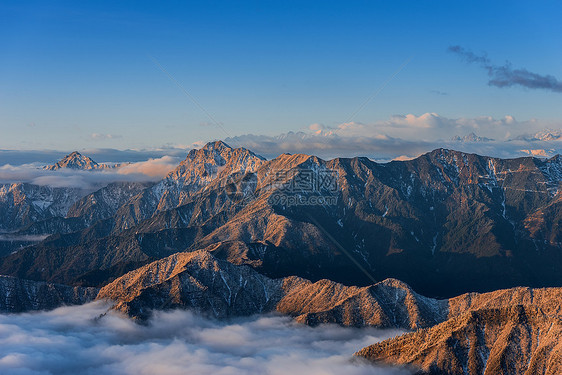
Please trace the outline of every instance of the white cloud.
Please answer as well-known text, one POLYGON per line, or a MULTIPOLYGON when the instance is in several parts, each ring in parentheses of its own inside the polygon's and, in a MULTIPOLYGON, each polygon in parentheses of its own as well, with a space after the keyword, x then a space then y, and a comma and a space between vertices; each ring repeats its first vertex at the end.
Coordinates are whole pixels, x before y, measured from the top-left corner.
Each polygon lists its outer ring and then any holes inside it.
POLYGON ((169 156, 165 156, 155 159, 127 164, 117 168, 109 170, 100 170, 88 171, 68 169, 61 169, 54 171, 44 170, 37 163, 15 166, 8 164, 0 166, 0 184, 9 183, 25 182, 41 186, 64 187, 79 188, 88 190, 104 186, 112 182, 121 181, 135 181, 139 182, 158 181, 177 166, 180 162, 181 158, 169 156))
POLYGON ((526 150, 524 149, 520 151, 523 152, 527 154, 532 156, 543 157, 548 157, 552 152, 552 150, 548 151, 543 149, 528 149, 526 150))
POLYGON ((340 374, 358 375, 363 374, 407 374, 406 369, 377 367, 359 360, 351 361, 351 354, 363 347, 402 332, 393 330, 358 329, 327 325, 313 328, 292 322, 290 318, 270 315, 220 322, 203 318, 186 311, 176 311, 156 314, 147 326, 142 326, 112 313, 100 317, 107 309, 107 305, 98 302, 81 306, 65 307, 49 312, 8 315, 0 315, 0 373, 29 375, 34 374, 84 375, 93 374, 160 374, 164 375, 187 374, 340 374))
MULTIPOLYGON (((399 157, 411 158, 441 147, 499 157, 517 157, 527 155, 530 150, 546 150, 538 155, 549 156, 562 152, 562 137, 557 137, 561 132, 562 124, 555 122, 546 122, 533 119, 521 121, 508 114, 498 119, 490 116, 451 118, 434 113, 425 113, 420 115, 410 114, 393 116, 386 120, 367 124, 359 122, 349 122, 330 127, 319 123, 311 124, 305 132, 290 132, 274 136, 247 134, 224 139, 233 147, 245 147, 267 158, 273 158, 285 152, 313 154, 323 158, 365 156, 378 161, 392 160, 399 157), (477 136, 496 140, 485 144, 476 142, 450 142, 453 136, 464 136, 474 132, 477 136)), ((81 150, 82 154, 89 156, 100 163, 123 162, 139 163, 125 168, 117 180, 123 180, 123 176, 146 178, 153 180, 163 175, 175 163, 171 158, 177 158, 178 162, 184 158, 190 149, 202 147, 206 142, 199 141, 188 144, 170 144, 163 147, 147 150, 119 150, 104 148, 81 150)), ((18 165, 35 162, 50 165, 68 153, 57 151, 26 151, 0 150, 0 163, 18 165)), ((6 180, 8 172, 0 166, 0 179, 6 180)), ((64 184, 79 184, 78 179, 66 178, 64 184)), ((42 179, 44 184, 50 179, 42 179)))
POLYGON ((145 175, 151 177, 156 177, 161 178, 168 174, 171 171, 176 168, 181 161, 181 158, 169 156, 165 156, 155 159, 150 159, 146 161, 127 164, 117 169, 117 173, 124 175, 129 175, 134 174, 145 175))
POLYGON ((329 127, 319 124, 312 124, 307 132, 291 132, 275 136, 244 135, 227 139, 233 145, 246 147, 261 155, 271 158, 285 152, 313 154, 324 158, 365 156, 381 161, 399 158, 411 158, 440 147, 499 157, 517 157, 526 155, 522 150, 537 149, 548 150, 541 156, 551 156, 562 151, 562 139, 525 137, 513 138, 511 134, 533 133, 538 132, 546 126, 560 129, 560 124, 546 124, 535 120, 519 121, 510 115, 499 118, 484 116, 473 118, 448 118, 435 113, 426 113, 421 115, 410 114, 392 116, 389 120, 368 124, 357 122, 342 123, 335 127, 329 127), (451 142, 452 136, 463 136, 475 132, 478 136, 497 140, 488 142, 451 142))
POLYGON ((526 131, 535 128, 539 130, 540 124, 534 119, 527 121, 519 122, 512 115, 507 115, 502 118, 497 119, 490 116, 484 116, 473 118, 450 118, 434 113, 425 113, 418 116, 412 114, 392 116, 389 120, 375 123, 368 126, 372 131, 382 132, 394 137, 400 137, 408 139, 421 139, 430 140, 449 139, 455 135, 464 135, 473 132, 477 132, 482 136, 499 139, 505 139, 508 132, 515 133, 526 131))

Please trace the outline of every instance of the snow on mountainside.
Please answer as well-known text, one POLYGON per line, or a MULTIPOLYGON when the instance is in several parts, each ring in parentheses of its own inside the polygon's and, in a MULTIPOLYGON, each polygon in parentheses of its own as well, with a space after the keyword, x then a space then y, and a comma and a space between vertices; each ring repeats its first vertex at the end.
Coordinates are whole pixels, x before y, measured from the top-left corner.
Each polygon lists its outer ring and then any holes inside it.
POLYGON ((209 143, 199 150, 192 150, 176 169, 169 173, 167 177, 153 188, 161 197, 158 208, 160 210, 165 210, 180 205, 186 196, 197 191, 210 183, 214 179, 240 172, 252 172, 256 170, 265 162, 265 159, 244 148, 233 148, 221 141, 209 143))
POLYGON ((66 156, 58 162, 54 164, 49 166, 45 166, 44 169, 53 171, 66 168, 70 169, 83 170, 97 170, 110 169, 115 167, 105 164, 99 164, 89 157, 82 155, 79 152, 75 151, 66 156))
POLYGON ((398 327, 408 329, 431 326, 444 320, 447 315, 447 301, 439 301, 423 297, 414 292, 404 283, 391 279, 363 288, 345 286, 328 280, 321 280, 315 283, 298 277, 289 277, 281 279, 269 279, 247 266, 238 266, 216 258, 209 252, 202 250, 189 253, 178 253, 130 272, 101 289, 97 299, 108 299, 116 302, 115 308, 135 318, 146 319, 154 309, 188 308, 218 318, 249 315, 277 311, 294 317, 297 321, 311 325, 323 323, 337 323, 343 325, 360 327, 368 325, 384 328, 398 327))
POLYGON ((154 184, 150 182, 114 182, 81 198, 70 206, 65 216, 57 216, 34 222, 17 232, 22 235, 63 234, 84 230, 98 221, 111 218, 115 213, 119 207, 126 203, 129 199, 148 187, 154 184))
POLYGON ((0 313, 13 313, 38 310, 48 310, 56 308, 62 305, 69 305, 82 304, 94 300, 99 290, 95 288, 84 288, 26 280, 0 275, 0 313))
POLYGON ((64 217, 70 208, 83 194, 83 190, 75 188, 42 186, 25 183, 2 184, 0 187, 0 223, 0 229, 9 230, 17 229, 35 222, 53 217, 64 217))
POLYGON ((313 156, 283 154, 269 162, 244 149, 234 149, 221 142, 214 142, 191 152, 182 165, 160 182, 136 195, 104 222, 75 234, 52 238, 0 260, 0 272, 28 278, 81 285, 103 285, 132 267, 185 250, 196 250, 220 244, 235 244, 224 253, 229 261, 249 264, 270 277, 299 276, 315 280, 326 278, 346 284, 363 285, 389 277, 404 280, 422 293, 432 296, 449 296, 472 290, 484 291, 517 285, 562 285, 557 265, 562 263, 559 225, 562 221, 560 187, 562 164, 560 156, 545 160, 533 158, 499 159, 438 148, 413 160, 377 163, 365 158, 323 160, 313 156), (322 173, 335 172, 338 187, 334 190, 286 192, 276 185, 295 185, 314 173, 322 173), (330 204, 290 204, 274 198, 295 195, 307 201, 320 195, 338 198, 330 204), (279 184, 275 171, 290 171, 279 184), (358 262, 372 277, 356 270, 358 262), (244 257, 244 252, 253 253, 250 261, 244 257), (53 246, 59 255, 53 260, 53 246), (349 250, 347 256, 337 245, 349 250))
POLYGON ((534 134, 523 134, 515 138, 515 140, 532 141, 557 141, 562 139, 562 130, 558 129, 553 130, 551 129, 544 129, 534 134))
POLYGON ((559 314, 549 315, 536 305, 513 305, 467 312, 455 318, 428 329, 420 330, 380 342, 360 350, 356 355, 364 357, 380 364, 409 366, 420 374, 480 375, 485 374, 527 375, 536 374, 560 374, 562 370, 562 344, 562 320, 559 314))
POLYGON ((116 228, 121 230, 129 228, 143 220, 152 216, 155 212, 168 210, 183 204, 194 194, 205 188, 212 180, 224 178, 236 173, 246 173, 255 171, 267 161, 263 158, 244 148, 233 148, 221 141, 206 144, 202 149, 191 150, 183 161, 161 181, 131 199, 129 203, 120 208, 116 215, 116 228))
POLYGON ((153 183, 146 182, 114 182, 82 198, 72 205, 68 210, 67 217, 72 218, 84 218, 89 226, 96 221, 108 218, 114 215, 118 208, 128 201, 132 197, 153 185, 153 183))

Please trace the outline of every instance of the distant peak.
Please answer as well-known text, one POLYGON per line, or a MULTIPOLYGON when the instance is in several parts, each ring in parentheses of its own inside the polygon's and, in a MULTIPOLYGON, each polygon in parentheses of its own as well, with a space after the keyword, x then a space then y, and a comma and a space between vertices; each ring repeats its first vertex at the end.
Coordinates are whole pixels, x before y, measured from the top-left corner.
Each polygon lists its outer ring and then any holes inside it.
POLYGON ((205 145, 202 149, 207 150, 218 150, 231 149, 233 148, 221 140, 217 140, 219 141, 210 142, 205 145))
POLYGON ((483 137, 478 136, 473 132, 470 133, 464 136, 458 136, 458 135, 451 138, 451 141, 458 142, 489 142, 494 140, 494 139, 483 137))
POLYGON ((534 134, 523 134, 513 139, 516 140, 531 141, 556 141, 562 139, 562 129, 557 129, 553 130, 553 129, 546 128, 539 131, 534 134))
POLYGON ((70 169, 84 170, 105 169, 110 167, 104 164, 99 164, 89 157, 81 154, 77 151, 74 151, 67 155, 55 164, 48 166, 44 167, 44 169, 51 170, 57 170, 65 168, 70 169))

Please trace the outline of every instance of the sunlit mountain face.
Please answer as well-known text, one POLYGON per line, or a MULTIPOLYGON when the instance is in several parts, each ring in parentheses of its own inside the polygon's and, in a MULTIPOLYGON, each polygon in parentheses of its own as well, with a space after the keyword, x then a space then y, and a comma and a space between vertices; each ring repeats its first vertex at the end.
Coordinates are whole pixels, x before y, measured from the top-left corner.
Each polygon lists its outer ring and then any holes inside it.
POLYGON ((74 2, 13 2, 0 5, 1 72, 0 107, 0 374, 47 374, 379 374, 518 374, 561 374, 562 232, 562 62, 561 4, 514 1, 508 6, 487 2, 285 2, 149 2, 119 3, 102 0, 74 2))

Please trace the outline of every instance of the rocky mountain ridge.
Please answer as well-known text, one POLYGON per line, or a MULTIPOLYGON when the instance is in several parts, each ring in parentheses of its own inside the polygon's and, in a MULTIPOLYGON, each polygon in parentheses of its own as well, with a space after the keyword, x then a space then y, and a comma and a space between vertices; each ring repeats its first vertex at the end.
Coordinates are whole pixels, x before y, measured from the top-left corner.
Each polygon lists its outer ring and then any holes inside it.
POLYGON ((555 374, 560 371, 562 363, 559 359, 562 328, 562 288, 515 288, 487 293, 469 293, 445 300, 437 300, 417 294, 407 284, 391 278, 366 287, 347 286, 328 280, 314 282, 293 276, 280 279, 268 278, 247 265, 237 265, 217 257, 224 250, 220 248, 177 253, 129 272, 99 290, 92 288, 75 288, 0 276, 0 291, 5 297, 1 310, 11 312, 54 308, 61 304, 85 303, 95 298, 114 300, 114 309, 140 320, 148 319, 154 310, 186 308, 218 319, 272 312, 289 315, 299 322, 310 325, 329 323, 358 327, 400 328, 413 331, 368 347, 356 353, 380 364, 407 366, 418 373, 439 374, 533 374, 538 373, 555 374))
POLYGON ((75 188, 66 188, 35 185, 27 183, 13 183, 11 184, 0 184, 0 213, 0 229, 11 231, 21 228, 39 221, 48 219, 54 217, 64 217, 70 208, 84 193, 81 189, 75 188))
POLYGON ((435 150, 412 160, 377 163, 365 158, 323 160, 309 154, 284 154, 268 161, 243 148, 233 148, 222 142, 213 142, 189 153, 184 161, 164 179, 154 184, 114 184, 69 203, 65 196, 55 199, 63 214, 46 204, 43 211, 32 209, 36 195, 47 202, 40 189, 23 185, 0 190, 0 208, 5 209, 7 223, 16 221, 20 236, 53 235, 0 258, 0 273, 20 278, 0 277, 0 296, 6 295, 4 304, 9 311, 54 307, 63 303, 81 303, 93 298, 98 289, 78 286, 101 286, 98 298, 115 300, 115 309, 137 319, 146 320, 154 309, 188 308, 218 318, 273 312, 288 314, 304 324, 338 323, 342 325, 408 329, 414 332, 365 348, 357 354, 375 361, 408 366, 423 373, 495 374, 560 373, 560 320, 562 312, 562 237, 562 157, 501 159, 443 149, 435 150), (44 282, 74 285, 53 286, 44 282))
POLYGON ((381 342, 360 350, 355 354, 379 363, 407 366, 421 374, 482 374, 486 375, 497 374, 553 374, 562 372, 562 361, 560 357, 562 353, 562 320, 560 316, 548 316, 540 309, 530 305, 516 305, 508 307, 470 311, 431 328, 421 330, 381 342))
POLYGON ((310 325, 329 323, 359 327, 399 328, 413 331, 365 348, 355 354, 381 364, 406 366, 419 374, 558 374, 562 368, 560 359, 562 326, 562 288, 516 288, 481 294, 469 293, 446 300, 437 300, 421 296, 401 281, 390 279, 362 288, 342 285, 328 280, 313 282, 296 277, 271 280, 247 266, 237 266, 217 258, 210 252, 202 250, 188 253, 178 253, 130 272, 103 288, 96 298, 113 300, 115 309, 141 320, 148 318, 153 310, 188 308, 216 318, 250 315, 274 311, 292 316, 296 321, 310 325))
POLYGON ((213 181, 221 180, 233 174, 242 173, 250 173, 266 162, 264 158, 244 148, 232 148, 221 141, 209 143, 200 149, 191 150, 183 161, 161 181, 140 193, 120 208, 116 215, 115 231, 120 231, 128 229, 149 218, 156 213, 165 211, 186 204, 193 195, 204 189, 213 181))
MULTIPOLYGON (((560 232, 562 164, 560 156, 545 160, 530 157, 505 160, 439 149, 413 160, 380 164, 365 158, 324 160, 308 155, 282 155, 268 162, 244 149, 234 149, 223 143, 212 143, 201 149, 192 151, 180 167, 159 183, 140 192, 116 210, 114 215, 79 233, 66 235, 55 241, 44 242, 4 259, 0 265, 0 272, 21 277, 66 283, 83 282, 83 275, 102 270, 107 276, 90 285, 101 285, 119 276, 110 269, 131 269, 125 264, 137 264, 186 250, 195 250, 220 244, 260 245, 263 249, 251 263, 259 271, 271 277, 295 275, 315 281, 325 278, 351 285, 370 285, 373 279, 399 278, 429 296, 453 296, 468 291, 486 291, 520 285, 537 286, 562 285, 557 265, 562 265, 560 232), (285 188, 326 172, 334 172, 338 189, 294 190, 288 192, 285 188), (298 197, 304 199, 335 197, 335 204, 290 205, 277 198, 298 197), (46 261, 54 245, 58 248, 60 262, 46 261), (97 260, 85 265, 81 258, 97 260), (366 272, 355 272, 358 263, 366 272), (40 274, 29 270, 44 270, 40 274)), ((231 251, 228 259, 240 263, 249 261, 241 258, 231 251)))
POLYGON ((216 258, 206 250, 187 253, 179 253, 154 262, 128 273, 102 288, 96 298, 116 301, 115 309, 123 312, 134 318, 146 319, 154 309, 188 308, 217 318, 250 315, 275 311, 292 316, 300 322, 312 325, 323 323, 337 323, 342 325, 362 327, 368 325, 384 328, 397 327, 409 329, 432 326, 446 317, 446 302, 429 299, 419 295, 402 282, 390 279, 368 287, 349 287, 327 280, 321 280, 315 283, 294 276, 281 279, 269 279, 245 265, 238 265, 216 258))
POLYGON ((92 301, 100 291, 95 288, 89 288, 71 287, 64 285, 26 280, 0 275, 0 313, 15 313, 28 311, 45 310, 53 309, 62 305, 71 305, 82 304, 92 301))

